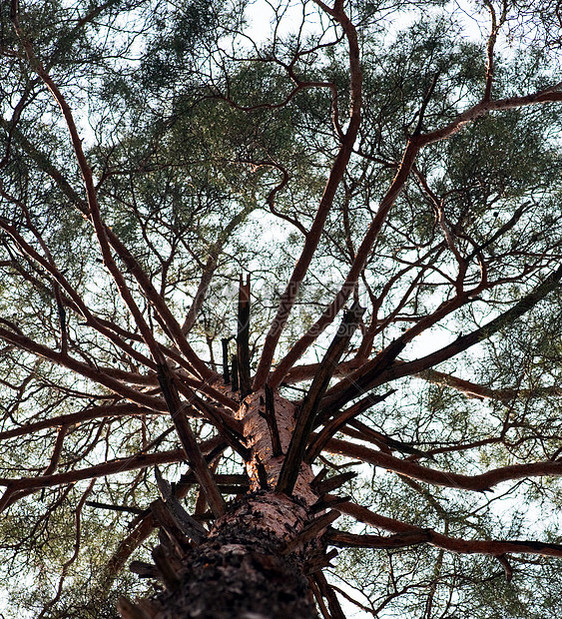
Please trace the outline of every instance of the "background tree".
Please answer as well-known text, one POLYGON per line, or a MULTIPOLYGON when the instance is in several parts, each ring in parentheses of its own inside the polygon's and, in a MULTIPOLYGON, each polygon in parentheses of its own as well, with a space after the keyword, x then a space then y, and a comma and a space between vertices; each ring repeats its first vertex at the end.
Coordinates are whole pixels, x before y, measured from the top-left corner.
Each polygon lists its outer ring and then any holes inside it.
POLYGON ((258 2, 136 0, 11 2, 1 4, 0 358, 2 577, 6 616, 81 617, 162 617, 324 616, 338 619, 346 615, 385 617, 558 617, 560 613, 560 417, 562 232, 560 221, 560 13, 557 2, 492 1, 258 2))

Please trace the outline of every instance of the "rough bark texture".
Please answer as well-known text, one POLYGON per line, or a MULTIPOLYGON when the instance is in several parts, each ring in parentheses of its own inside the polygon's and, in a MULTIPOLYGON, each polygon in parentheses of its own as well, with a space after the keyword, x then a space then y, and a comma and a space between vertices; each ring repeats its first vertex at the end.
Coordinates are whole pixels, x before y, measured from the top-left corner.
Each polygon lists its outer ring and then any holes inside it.
POLYGON ((128 614, 126 609, 120 607, 123 617, 161 619, 308 619, 317 618, 307 574, 322 564, 325 553, 321 537, 330 522, 321 520, 312 508, 319 495, 310 488, 313 477, 311 467, 303 463, 291 497, 275 491, 284 456, 275 454, 274 444, 285 453, 295 424, 296 407, 275 392, 266 393, 261 390, 244 398, 236 415, 242 426, 248 452, 246 468, 250 483, 250 492, 227 506, 227 512, 216 520, 204 542, 197 544, 189 541, 187 531, 178 532, 174 524, 166 528, 166 518, 160 518, 162 544, 153 555, 159 575, 166 585, 166 590, 150 602, 142 602, 128 614), (274 412, 276 420, 275 428, 268 422, 268 415, 274 412))
POLYGON ((219 520, 204 543, 187 551, 176 589, 167 591, 154 601, 154 617, 158 619, 285 619, 289 617, 296 619, 311 619, 317 616, 311 596, 304 563, 305 553, 301 551, 284 554, 285 546, 309 519, 305 508, 283 496, 261 491, 248 496, 231 506, 227 514, 219 520))

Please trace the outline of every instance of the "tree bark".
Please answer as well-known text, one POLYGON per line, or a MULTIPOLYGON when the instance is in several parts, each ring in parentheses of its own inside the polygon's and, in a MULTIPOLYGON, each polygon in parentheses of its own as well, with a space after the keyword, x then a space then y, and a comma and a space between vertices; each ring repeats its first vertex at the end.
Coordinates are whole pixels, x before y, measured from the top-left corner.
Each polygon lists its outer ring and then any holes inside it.
POLYGON ((236 415, 242 426, 248 450, 246 469, 250 483, 250 492, 228 505, 225 513, 217 519, 204 540, 199 543, 189 539, 189 532, 179 533, 175 527, 162 527, 160 535, 161 544, 152 555, 161 578, 167 589, 151 601, 142 601, 129 607, 126 601, 119 606, 124 619, 286 619, 312 619, 317 617, 308 575, 327 562, 322 536, 332 520, 339 515, 336 511, 319 516, 313 506, 320 498, 311 486, 313 475, 309 465, 303 462, 291 496, 274 491, 295 424, 296 407, 275 392, 258 391, 245 398, 236 415), (276 423, 275 428, 268 422, 268 407, 275 410, 276 423))
POLYGON ((289 553, 285 551, 287 542, 294 537, 295 532, 303 529, 307 519, 307 509, 284 496, 272 492, 258 491, 235 503, 222 518, 217 521, 205 542, 187 551, 178 576, 178 583, 152 602, 152 616, 158 619, 271 619, 312 619, 317 617, 307 577, 305 556, 311 557, 308 548, 289 553))

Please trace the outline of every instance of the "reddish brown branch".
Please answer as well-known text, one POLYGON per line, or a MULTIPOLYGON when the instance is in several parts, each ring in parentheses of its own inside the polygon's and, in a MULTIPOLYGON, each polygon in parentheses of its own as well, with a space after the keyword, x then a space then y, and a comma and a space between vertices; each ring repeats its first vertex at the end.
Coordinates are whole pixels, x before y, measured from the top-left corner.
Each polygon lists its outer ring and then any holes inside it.
POLYGON ((409 175, 418 152, 423 146, 446 139, 458 132, 463 126, 492 111, 507 110, 542 103, 562 101, 562 92, 557 91, 561 84, 524 96, 508 98, 494 101, 484 101, 459 114, 456 119, 443 128, 426 134, 414 136, 408 144, 396 176, 391 186, 381 202, 379 209, 362 242, 346 280, 334 300, 326 309, 320 318, 292 348, 268 380, 274 386, 279 385, 289 370, 305 351, 334 319, 354 288, 374 242, 377 237, 389 211, 397 196, 402 190, 409 175))
POLYGON ((47 476, 53 474, 58 466, 62 452, 63 445, 66 435, 68 428, 67 424, 59 427, 56 440, 48 467, 44 470, 43 475, 47 476))
POLYGON ((562 84, 554 84, 553 86, 530 94, 502 99, 489 101, 483 101, 469 108, 460 114, 451 122, 444 127, 420 136, 421 142, 423 146, 447 139, 459 131, 467 124, 494 111, 501 111, 514 109, 531 105, 562 101, 562 92, 558 89, 562 88, 562 84))
POLYGON ((157 411, 166 410, 165 402, 161 399, 131 388, 119 380, 115 379, 99 369, 77 360, 64 353, 53 350, 26 337, 12 330, 0 326, 0 338, 15 345, 20 349, 25 350, 59 365, 67 368, 89 379, 106 387, 120 396, 157 411))
POLYGON ((159 361, 159 349, 152 332, 130 291, 122 273, 114 261, 107 238, 105 225, 102 219, 93 178, 92 170, 85 155, 80 137, 74 119, 72 111, 66 99, 54 81, 36 56, 32 42, 24 33, 19 23, 18 8, 17 0, 13 0, 11 15, 15 30, 24 48, 31 66, 44 83, 60 108, 69 131, 77 163, 80 169, 86 191, 90 219, 95 229, 104 263, 113 277, 118 289, 155 360, 159 361))
POLYGON ((511 465, 490 470, 485 473, 474 475, 467 475, 429 468, 412 461, 400 459, 387 453, 337 439, 331 439, 327 446, 328 451, 341 454, 364 461, 397 473, 431 484, 473 491, 487 491, 498 484, 503 482, 541 476, 562 476, 562 461, 550 461, 511 465))
POLYGON ((441 534, 429 529, 410 525, 398 520, 379 515, 366 508, 350 502, 338 504, 338 509, 364 523, 401 535, 411 535, 414 539, 417 535, 426 537, 427 543, 452 552, 464 554, 480 554, 498 557, 507 554, 521 553, 526 554, 535 554, 562 557, 562 545, 529 540, 530 541, 514 540, 471 540, 456 538, 441 534))
POLYGON ((494 49, 499 31, 506 19, 507 13, 507 3, 504 2, 503 10, 498 21, 495 9, 493 5, 489 0, 485 0, 485 4, 489 10, 491 19, 491 29, 487 44, 486 86, 483 101, 489 101, 491 97, 494 73, 494 49))
POLYGON ((394 202, 402 190, 409 175, 419 149, 419 144, 415 141, 410 141, 405 150, 401 164, 391 185, 382 200, 378 210, 363 239, 344 283, 332 302, 326 309, 314 325, 295 343, 269 379, 270 384, 275 386, 281 383, 287 373, 303 354, 306 350, 333 321, 355 288, 359 277, 367 261, 374 243, 394 202))
POLYGON ((75 510, 75 540, 73 553, 67 561, 63 563, 56 594, 50 601, 46 603, 37 619, 42 619, 59 600, 63 592, 63 585, 70 567, 77 559, 80 551, 82 539, 81 530, 81 523, 82 511, 87 498, 92 491, 96 480, 91 480, 90 484, 82 496, 75 510))
POLYGON ((558 397, 562 396, 562 388, 556 385, 545 387, 539 387, 527 389, 509 388, 495 389, 488 386, 476 383, 442 372, 432 369, 428 369, 417 374, 416 376, 433 383, 450 387, 463 393, 469 397, 476 398, 491 399, 503 402, 507 402, 515 398, 528 399, 526 398, 558 397))
POLYGON ((155 465, 185 461, 186 455, 182 448, 163 452, 150 454, 138 454, 134 456, 112 460, 91 467, 50 475, 28 478, 0 478, 0 486, 6 486, 15 490, 36 489, 72 483, 82 480, 95 478, 122 473, 127 471, 150 467, 155 465))
POLYGON ((0 440, 4 440, 25 435, 30 435, 40 430, 60 426, 69 426, 93 419, 100 418, 124 416, 133 416, 151 414, 156 413, 153 409, 137 406, 133 404, 120 404, 122 405, 96 407, 76 413, 72 413, 51 418, 35 422, 27 423, 19 427, 0 432, 0 440))
MULTIPOLYGON (((61 289, 68 295, 66 303, 72 303, 72 307, 85 319, 87 323, 110 340, 134 359, 149 368, 155 369, 155 364, 147 357, 130 345, 121 337, 105 322, 93 314, 81 297, 57 268, 54 262, 50 257, 47 250, 47 258, 42 257, 9 222, 0 217, 0 228, 10 235, 22 253, 27 256, 43 269, 52 279, 55 283, 56 300, 63 310, 61 289)), ((0 188, 0 193, 15 203, 19 205, 18 201, 12 198, 0 188)), ((39 238, 41 245, 46 249, 43 240, 39 238)), ((66 353, 64 345, 61 352, 66 353)), ((24 209, 22 204, 20 208, 24 209)))
POLYGON ((69 131, 76 159, 81 172, 86 192, 88 209, 87 216, 94 226, 105 266, 108 268, 124 300, 156 362, 161 362, 161 352, 152 332, 129 289, 121 270, 117 267, 110 248, 110 243, 124 261, 129 270, 135 277, 182 351, 204 379, 209 379, 215 375, 202 362, 187 343, 180 326, 169 309, 165 301, 156 291, 149 278, 128 250, 102 219, 92 172, 82 147, 82 141, 79 135, 70 106, 62 93, 36 56, 31 40, 26 36, 19 23, 17 0, 12 0, 11 9, 11 17, 15 31, 23 46, 31 66, 47 87, 60 108, 69 131))
POLYGON ((254 390, 261 389, 267 380, 276 347, 293 306, 300 287, 319 243, 328 214, 332 207, 335 195, 348 164, 361 121, 362 91, 363 74, 360 64, 360 54, 357 34, 354 26, 342 10, 330 13, 341 26, 347 38, 349 49, 350 77, 350 122, 330 172, 314 221, 306 236, 305 243, 287 286, 280 300, 278 310, 266 337, 261 357, 254 381, 254 390))

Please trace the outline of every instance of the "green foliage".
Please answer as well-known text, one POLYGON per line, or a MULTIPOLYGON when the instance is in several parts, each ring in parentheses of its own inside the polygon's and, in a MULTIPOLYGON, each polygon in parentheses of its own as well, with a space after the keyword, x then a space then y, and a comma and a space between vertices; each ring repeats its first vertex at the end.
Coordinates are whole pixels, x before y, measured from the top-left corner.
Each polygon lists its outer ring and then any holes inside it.
MULTIPOLYGON (((188 342, 212 369, 221 370, 221 340, 236 332, 235 306, 240 272, 252 279, 251 366, 253 371, 279 302, 309 233, 348 127, 351 98, 349 48, 339 25, 314 2, 265 3, 194 0, 94 0, 22 2, 19 14, 22 31, 72 108, 108 232, 119 238, 180 323, 195 309, 188 342), (251 24, 274 26, 267 36, 251 24)), ((59 109, 44 82, 38 79, 4 2, 0 10, 0 327, 26 344, 0 344, 0 432, 10 441, 0 460, 0 478, 28 478, 49 474, 59 435, 65 434, 56 472, 68 473, 116 459, 178 448, 178 440, 162 410, 122 415, 113 412, 69 422, 51 419, 90 410, 159 396, 151 353, 113 278, 92 224, 81 172, 59 109), (98 376, 121 382, 121 395, 98 376), (27 434, 28 424, 44 424, 27 434)), ((424 146, 369 248, 353 294, 367 308, 346 360, 361 348, 371 358, 399 337, 404 343, 394 370, 474 331, 522 299, 559 265, 562 254, 559 103, 547 103, 475 115, 446 138, 424 146)), ((408 142, 446 127, 485 95, 488 40, 468 26, 472 19, 487 32, 492 5, 499 16, 502 2, 359 1, 344 6, 358 30, 363 82, 361 126, 275 356, 276 363, 315 322, 341 288, 397 174, 408 142)), ((436 368, 442 375, 417 373, 392 383, 396 392, 360 416, 362 424, 415 450, 393 455, 432 469, 470 475, 497 467, 560 459, 562 297, 559 288, 512 325, 436 368), (444 378, 445 373, 481 388, 479 394, 444 378)), ((115 599, 151 588, 125 571, 113 580, 105 571, 119 544, 157 495, 151 472, 142 468, 98 479, 81 508, 87 481, 50 487, 24 496, 2 513, 0 530, 1 588, 9 597, 4 614, 58 618, 115 618, 115 599), (69 563, 75 550, 77 509, 81 519, 81 552, 69 563)), ((496 558, 459 556, 425 544, 400 550, 343 550, 333 582, 347 579, 365 595, 363 613, 381 617, 547 618, 561 615, 558 561, 514 557, 511 583, 496 558)), ((556 515, 562 503, 560 480, 552 475, 508 482, 488 494, 432 485, 366 465, 344 489, 355 501, 384 516, 465 540, 538 538, 559 542, 556 515)), ((504 2, 507 12, 496 43, 492 99, 525 95, 558 82, 559 15, 556 2, 504 2)), ((109 251, 143 317, 166 353, 187 374, 190 369, 134 269, 113 246, 109 251)), ((328 329, 301 359, 303 365, 321 360, 332 334, 328 329)), ((241 460, 227 451, 218 472, 242 473, 241 460)), ((284 392, 301 397, 310 377, 299 386, 283 384, 284 392)), ((217 433, 199 419, 194 428, 205 439, 217 433)), ((327 467, 347 465, 349 460, 331 455, 327 467)), ((169 478, 177 480, 185 468, 170 466, 169 478)), ((134 558, 145 558, 148 548, 141 546, 134 558)))

